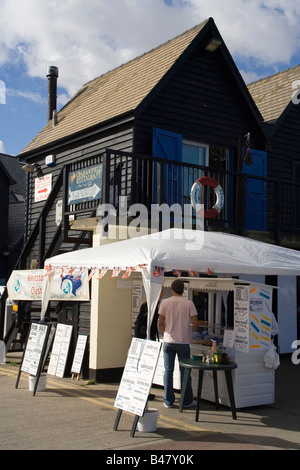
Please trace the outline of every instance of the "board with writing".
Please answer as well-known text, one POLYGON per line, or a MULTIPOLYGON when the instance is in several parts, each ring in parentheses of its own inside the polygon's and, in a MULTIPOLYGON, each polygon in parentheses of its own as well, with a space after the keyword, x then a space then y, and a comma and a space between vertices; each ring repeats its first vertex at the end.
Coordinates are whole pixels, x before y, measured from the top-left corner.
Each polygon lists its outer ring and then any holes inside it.
POLYGON ((88 335, 78 335, 77 343, 73 361, 71 369, 71 373, 78 374, 80 374, 83 359, 87 342, 88 335))
POLYGON ((50 359, 47 373, 58 377, 63 378, 71 339, 73 326, 71 325, 58 324, 57 327, 50 359))
POLYGON ((36 323, 32 323, 25 350, 20 370, 29 374, 36 377, 42 362, 46 344, 48 339, 49 331, 49 326, 44 324, 36 323))
POLYGON ((119 409, 139 416, 143 415, 148 398, 160 352, 161 344, 162 343, 133 337, 123 374, 114 406, 119 409))

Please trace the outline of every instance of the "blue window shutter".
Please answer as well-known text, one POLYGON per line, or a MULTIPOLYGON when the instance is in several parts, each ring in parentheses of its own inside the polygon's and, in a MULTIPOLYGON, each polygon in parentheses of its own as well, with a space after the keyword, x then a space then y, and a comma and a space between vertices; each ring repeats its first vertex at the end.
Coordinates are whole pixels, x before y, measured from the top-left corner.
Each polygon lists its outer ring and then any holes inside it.
MULTIPOLYGON (((246 225, 246 230, 251 230, 266 231, 267 198, 267 189, 265 181, 251 178, 248 178, 247 195, 246 225)), ((251 149, 251 153, 253 162, 252 165, 247 165, 244 161, 242 169, 242 172, 251 175, 265 177, 267 176, 267 152, 260 150, 251 149)))
POLYGON ((161 129, 153 128, 153 156, 164 159, 182 161, 182 135, 161 129))

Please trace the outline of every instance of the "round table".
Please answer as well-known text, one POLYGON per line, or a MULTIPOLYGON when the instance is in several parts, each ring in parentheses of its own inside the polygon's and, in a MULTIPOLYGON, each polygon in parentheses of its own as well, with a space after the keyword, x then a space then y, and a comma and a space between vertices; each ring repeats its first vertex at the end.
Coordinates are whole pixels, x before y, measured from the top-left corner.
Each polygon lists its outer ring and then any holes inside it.
POLYGON ((200 408, 203 377, 204 371, 212 371, 213 373, 214 388, 215 394, 215 401, 217 409, 219 404, 218 396, 217 373, 220 371, 224 371, 233 419, 237 419, 236 413, 233 384, 232 379, 232 370, 237 368, 237 364, 233 362, 226 364, 208 363, 193 359, 180 360, 180 367, 184 368, 184 372, 179 409, 179 412, 182 412, 187 383, 192 369, 198 369, 199 373, 198 378, 197 401, 196 412, 196 422, 198 421, 200 408))

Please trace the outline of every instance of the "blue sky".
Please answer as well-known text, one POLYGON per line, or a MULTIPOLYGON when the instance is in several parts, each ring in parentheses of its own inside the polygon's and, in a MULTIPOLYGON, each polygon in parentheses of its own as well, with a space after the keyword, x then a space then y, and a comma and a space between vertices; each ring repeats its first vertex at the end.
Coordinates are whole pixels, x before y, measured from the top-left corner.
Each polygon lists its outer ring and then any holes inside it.
POLYGON ((0 152, 17 155, 47 123, 47 85, 46 70, 48 65, 59 66, 58 93, 59 109, 86 82, 180 34, 209 17, 213 18, 246 82, 250 82, 300 64, 300 0, 175 0, 63 0, 0 0, 0 152))

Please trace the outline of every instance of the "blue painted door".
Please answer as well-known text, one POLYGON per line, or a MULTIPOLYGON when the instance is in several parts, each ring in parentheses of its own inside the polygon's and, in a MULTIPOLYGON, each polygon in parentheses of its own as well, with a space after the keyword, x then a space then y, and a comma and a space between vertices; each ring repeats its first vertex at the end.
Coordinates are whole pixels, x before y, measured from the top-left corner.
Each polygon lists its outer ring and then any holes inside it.
MULTIPOLYGON (((266 229, 267 194, 267 189, 266 182, 262 180, 251 178, 249 176, 248 180, 247 193, 246 224, 246 229, 249 230, 265 231, 266 229)), ((251 149, 251 153, 253 162, 252 165, 247 165, 244 161, 242 169, 242 172, 254 176, 267 177, 267 153, 264 151, 251 149)))

